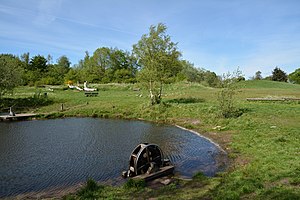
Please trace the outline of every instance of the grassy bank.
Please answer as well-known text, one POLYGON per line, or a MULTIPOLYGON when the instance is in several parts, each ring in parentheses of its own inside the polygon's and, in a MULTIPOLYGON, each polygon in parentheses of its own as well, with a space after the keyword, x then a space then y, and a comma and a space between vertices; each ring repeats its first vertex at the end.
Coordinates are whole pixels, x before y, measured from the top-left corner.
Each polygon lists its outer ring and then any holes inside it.
MULTIPOLYGON (((147 188, 102 186, 87 193, 93 198, 102 198, 109 197, 113 199, 127 199, 143 197, 151 197, 179 199, 241 199, 300 199, 300 151, 299 147, 300 141, 300 104, 296 101, 272 102, 248 102, 244 99, 251 97, 293 97, 300 98, 300 85, 267 81, 247 81, 240 82, 235 104, 243 113, 240 117, 227 119, 219 117, 217 97, 218 89, 210 88, 197 84, 182 83, 167 85, 163 93, 163 104, 152 107, 149 103, 147 91, 139 90, 137 85, 120 85, 116 84, 106 85, 95 85, 99 90, 99 95, 95 97, 85 97, 83 92, 72 90, 66 90, 62 87, 52 88, 39 88, 19 87, 12 96, 5 96, 10 99, 30 98, 38 92, 42 94, 47 93, 47 97, 38 96, 47 99, 45 104, 32 106, 27 109, 37 113, 44 113, 44 117, 71 116, 85 116, 132 119, 141 119, 165 123, 176 124, 199 132, 220 144, 229 154, 232 159, 231 167, 225 172, 213 178, 206 178, 198 176, 192 181, 177 181, 168 186, 155 190, 147 188), (64 110, 60 110, 63 103, 64 110)), ((65 197, 69 199, 84 197, 85 193, 65 197)))

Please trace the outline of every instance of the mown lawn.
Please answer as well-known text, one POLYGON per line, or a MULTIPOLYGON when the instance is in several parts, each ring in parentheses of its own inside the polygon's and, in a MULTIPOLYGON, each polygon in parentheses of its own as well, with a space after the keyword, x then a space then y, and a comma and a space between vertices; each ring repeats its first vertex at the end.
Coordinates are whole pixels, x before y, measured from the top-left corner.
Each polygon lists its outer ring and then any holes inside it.
POLYGON ((232 162, 226 171, 212 178, 197 176, 193 181, 185 181, 179 180, 168 186, 155 190, 147 188, 101 186, 97 190, 88 192, 88 194, 70 194, 66 199, 94 198, 129 199, 135 198, 184 199, 300 199, 300 101, 268 102, 247 102, 246 97, 289 97, 300 98, 300 85, 267 81, 243 81, 238 84, 236 99, 236 105, 243 113, 240 117, 225 119, 219 116, 217 96, 219 89, 210 88, 197 84, 181 83, 166 85, 164 89, 163 104, 155 106, 149 106, 148 91, 139 90, 137 85, 110 84, 106 85, 93 85, 99 89, 99 95, 95 97, 85 97, 83 92, 72 90, 65 90, 61 87, 53 88, 53 92, 46 88, 39 89, 26 87, 19 87, 12 96, 6 96, 12 102, 11 98, 24 98, 33 96, 38 91, 42 93, 47 92, 48 104, 41 106, 32 106, 28 109, 37 113, 44 113, 43 117, 89 116, 98 117, 136 119, 142 119, 162 123, 177 124, 199 132, 217 142, 227 151, 232 162), (64 104, 64 110, 61 112, 61 104, 64 104))

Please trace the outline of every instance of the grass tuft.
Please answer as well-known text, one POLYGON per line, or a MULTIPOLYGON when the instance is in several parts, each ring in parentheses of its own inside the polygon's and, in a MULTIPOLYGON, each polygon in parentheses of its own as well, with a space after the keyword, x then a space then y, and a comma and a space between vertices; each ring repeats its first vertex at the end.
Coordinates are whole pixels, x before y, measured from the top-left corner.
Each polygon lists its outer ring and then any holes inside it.
POLYGON ((127 189, 135 189, 139 190, 145 188, 146 186, 146 182, 142 179, 130 179, 124 184, 124 188, 127 189))

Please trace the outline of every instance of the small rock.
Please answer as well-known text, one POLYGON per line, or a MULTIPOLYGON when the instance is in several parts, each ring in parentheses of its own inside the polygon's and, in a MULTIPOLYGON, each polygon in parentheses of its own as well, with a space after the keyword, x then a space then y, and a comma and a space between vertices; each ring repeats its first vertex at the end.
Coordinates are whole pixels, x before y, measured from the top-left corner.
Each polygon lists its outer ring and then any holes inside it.
POLYGON ((221 129, 221 126, 217 126, 213 128, 213 130, 217 130, 221 129))
POLYGON ((173 181, 170 179, 166 179, 159 182, 163 184, 165 185, 168 185, 173 181))
POLYGON ((215 130, 221 131, 226 129, 226 127, 218 126, 217 126, 212 129, 215 130))

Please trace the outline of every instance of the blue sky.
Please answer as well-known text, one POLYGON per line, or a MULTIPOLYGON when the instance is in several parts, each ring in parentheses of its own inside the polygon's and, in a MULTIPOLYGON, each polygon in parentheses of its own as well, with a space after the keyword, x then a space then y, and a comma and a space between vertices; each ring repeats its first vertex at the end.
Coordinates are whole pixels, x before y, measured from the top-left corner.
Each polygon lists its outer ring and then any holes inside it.
POLYGON ((9 53, 17 55, 27 52, 32 56, 40 54, 46 56, 50 54, 55 62, 58 57, 66 55, 74 65, 84 57, 86 50, 91 54, 98 48, 105 46, 131 51, 132 45, 138 42, 142 35, 148 33, 149 27, 162 22, 168 26, 167 32, 174 42, 178 42, 178 47, 182 54, 182 58, 194 63, 196 67, 201 67, 220 74, 235 70, 239 67, 247 78, 254 75, 256 71, 261 70, 263 76, 270 75, 273 69, 277 66, 289 73, 300 67, 300 0, 294 0, 172 0, 75 0, 0 0, 0 53, 9 53))

